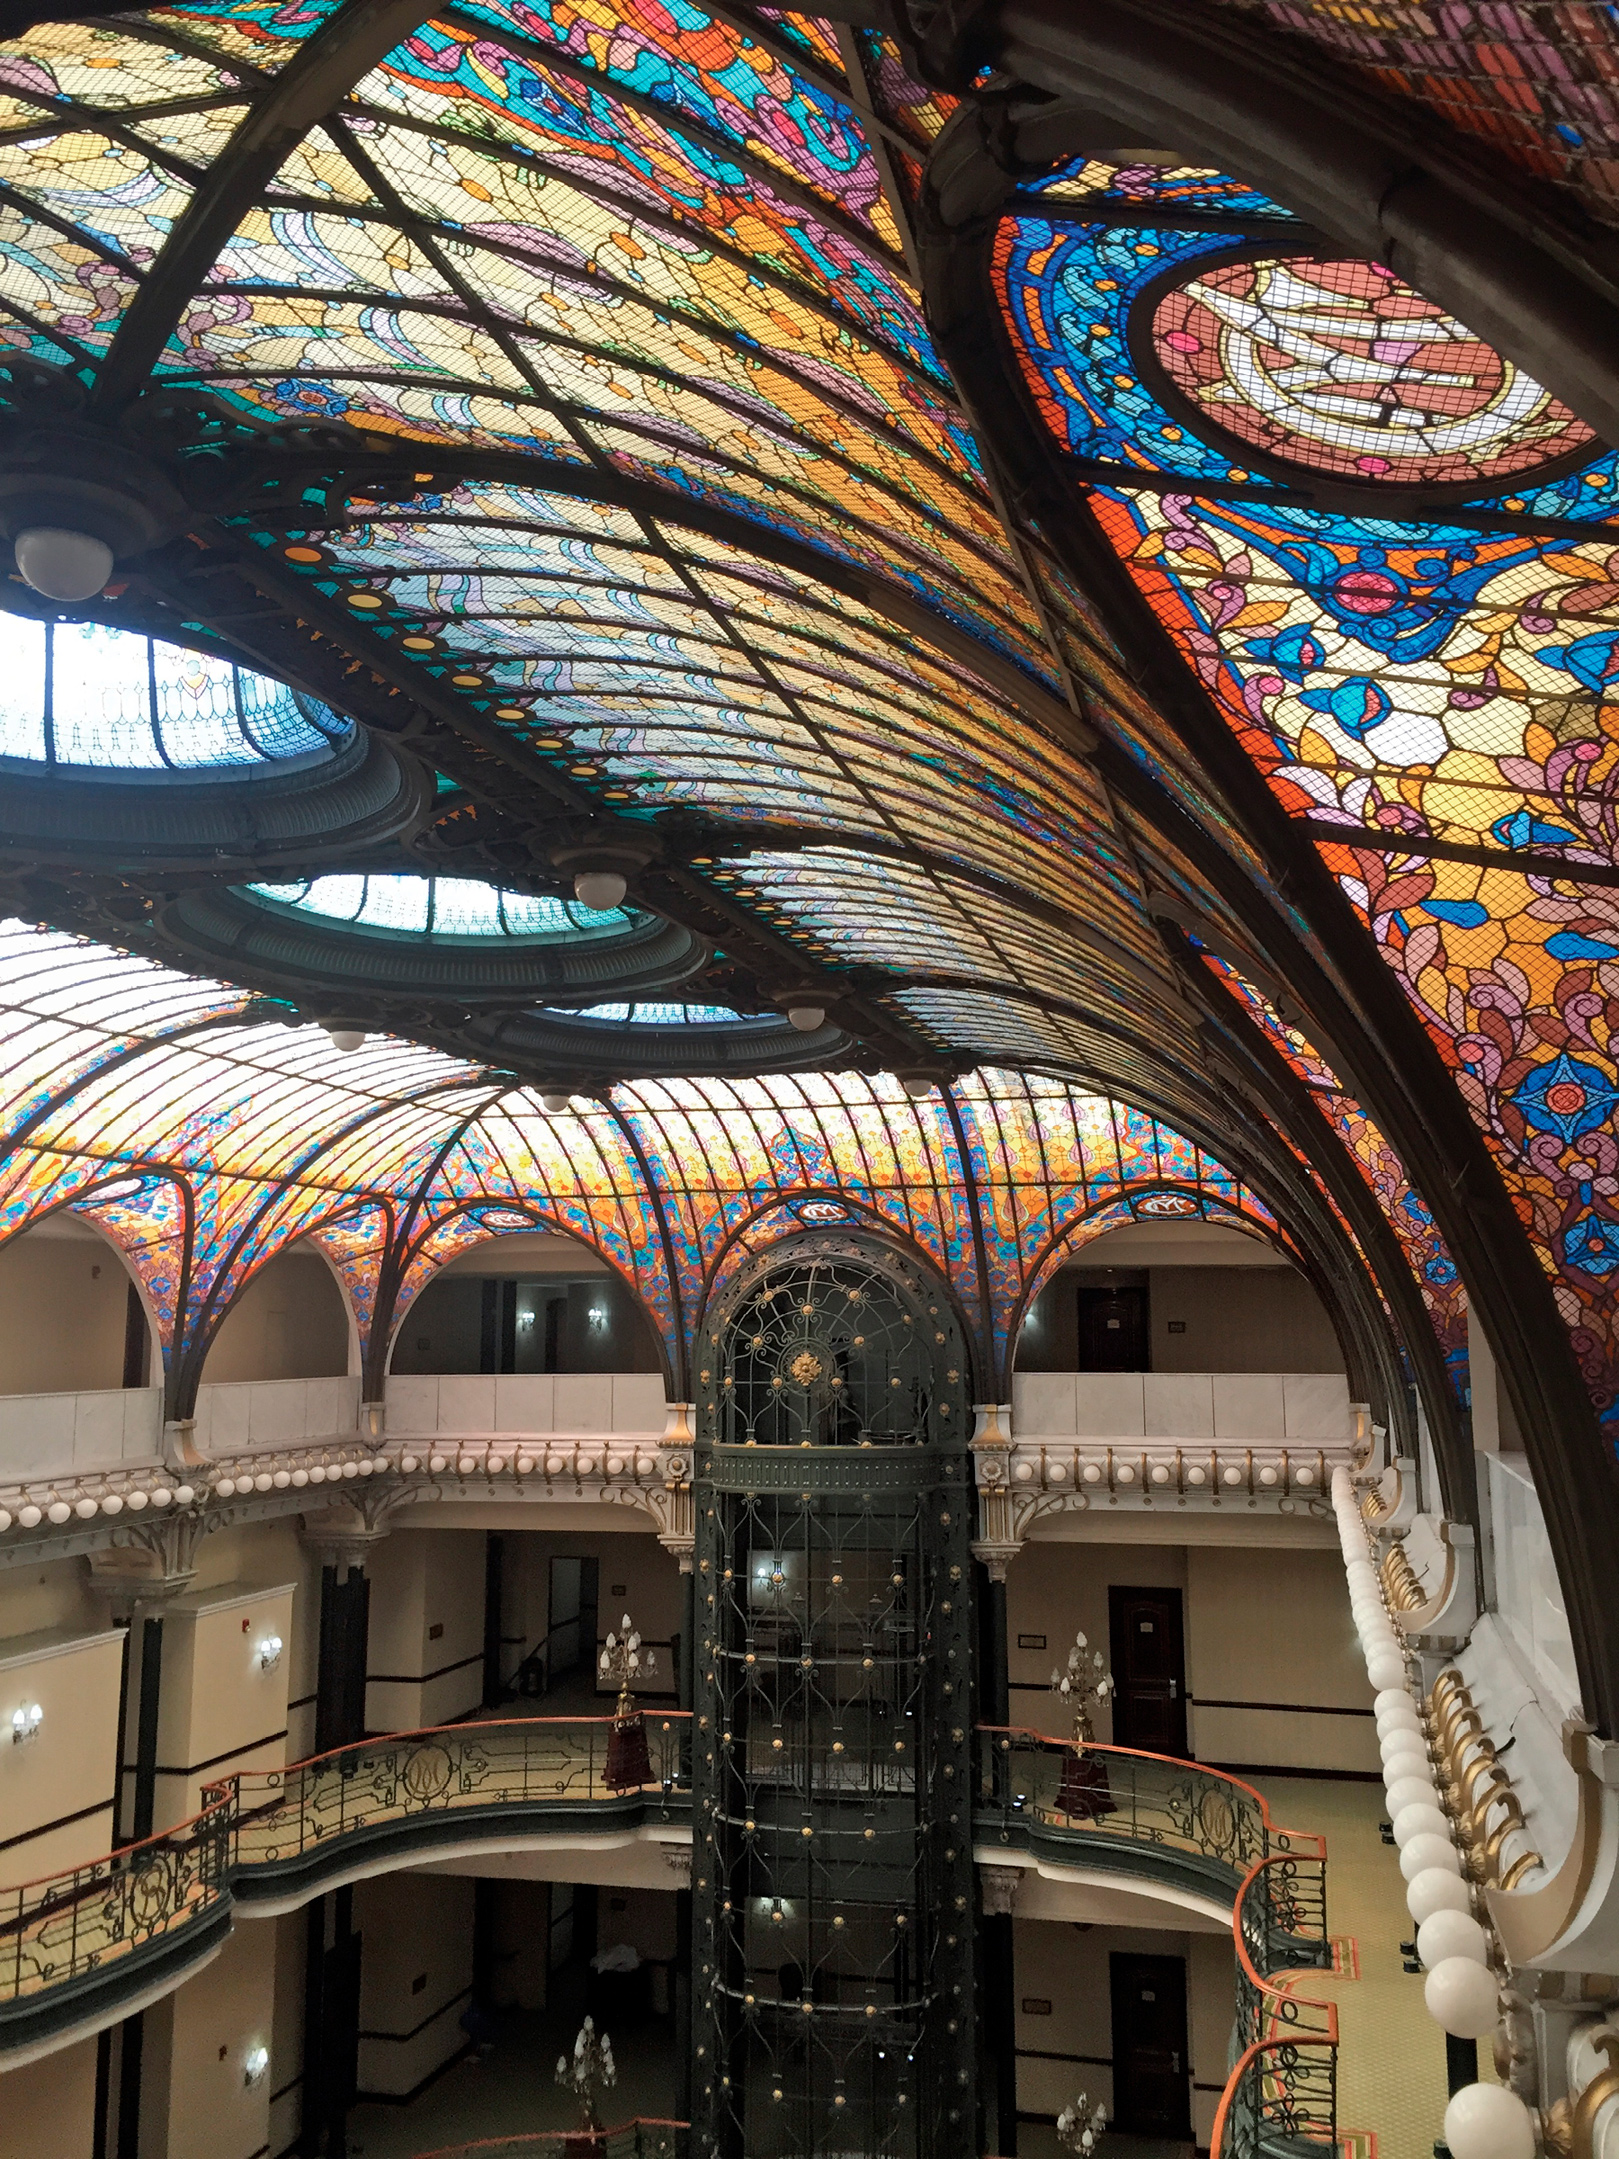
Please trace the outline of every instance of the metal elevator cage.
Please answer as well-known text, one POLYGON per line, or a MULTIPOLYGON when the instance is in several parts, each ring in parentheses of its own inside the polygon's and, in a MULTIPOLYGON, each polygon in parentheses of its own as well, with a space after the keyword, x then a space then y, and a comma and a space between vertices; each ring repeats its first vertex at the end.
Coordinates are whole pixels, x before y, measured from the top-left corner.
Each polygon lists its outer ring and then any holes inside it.
POLYGON ((798 1238, 745 1270, 702 1330, 698 1393, 696 1592, 699 1651, 693 1740, 694 1870, 693 2152, 707 2158, 965 2159, 976 2150, 971 1785, 973 1654, 969 1381, 962 1333, 945 1291, 904 1255, 853 1236, 798 1238))

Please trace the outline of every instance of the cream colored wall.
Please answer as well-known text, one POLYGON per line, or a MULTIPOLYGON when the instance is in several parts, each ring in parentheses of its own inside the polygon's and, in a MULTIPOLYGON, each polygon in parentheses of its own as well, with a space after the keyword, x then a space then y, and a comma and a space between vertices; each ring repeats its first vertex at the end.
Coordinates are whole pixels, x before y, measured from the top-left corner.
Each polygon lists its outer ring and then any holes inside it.
POLYGON ((111 1849, 117 1753, 116 1734, 124 1629, 107 1631, 104 1627, 92 1636, 36 1636, 0 1640, 0 1881, 17 1884, 64 1871, 101 1857, 111 1849), (12 1711, 36 1704, 45 1712, 35 1736, 21 1745, 10 1740, 12 1711))
POLYGON ((110 1389, 122 1386, 129 1275, 116 1250, 91 1230, 76 1235, 33 1231, 0 1246, 0 1395, 110 1389))
POLYGON ((599 1564, 598 1640, 618 1628, 626 1609, 647 1646, 655 1646, 659 1666, 642 1692, 674 1694, 677 1682, 667 1645, 683 1625, 684 1600, 677 1560, 659 1544, 649 1518, 644 1531, 526 1531, 510 1533, 505 1538, 503 1568, 503 1630, 507 1673, 544 1638, 548 1628, 550 1558, 557 1556, 595 1557, 599 1564))
MULTIPOLYGON (((1030 1543, 1008 1569, 1007 1586, 1011 1724, 1067 1738, 1072 1724, 1048 1689, 1051 1669, 1063 1665, 1077 1630, 1085 1631, 1089 1644, 1109 1654, 1109 1584, 1179 1588, 1185 1597, 1188 1553, 1186 1547, 1171 1545, 1076 1546, 1030 1543), (1045 1635, 1044 1649, 1019 1649, 1019 1635, 1045 1635)), ((1094 1717, 1097 1738, 1106 1744, 1112 1737, 1111 1712, 1104 1705, 1094 1717)))
MULTIPOLYGON (((1182 1590, 1191 1753, 1199 1760, 1235 1767, 1375 1772, 1379 1765, 1369 1688, 1357 1649, 1337 1550, 1274 1545, 1262 1550, 1213 1544, 1031 1542, 1027 1544, 1007 1573, 1010 1711, 1012 1725, 1066 1737, 1068 1723, 1048 1689, 1051 1669, 1063 1664, 1077 1628, 1107 1655, 1109 1585, 1178 1587, 1182 1590), (1019 1635, 1045 1635, 1043 1650, 1019 1649, 1019 1635)), ((1111 1715, 1104 1707, 1095 1718, 1098 1739, 1111 1739, 1111 1715)))
POLYGON ((379 1877, 356 1885, 353 1920, 362 1937, 359 2068, 360 2095, 403 2097, 413 2092, 465 2044, 459 2023, 471 1989, 474 1882, 439 1874, 404 1873, 379 1877))
POLYGON ((477 1530, 400 1529, 372 1549, 367 1561, 371 1583, 369 1609, 367 1724, 372 1731, 406 1730, 447 1723, 481 1704, 486 1537, 477 1530))
POLYGON ((1191 1741, 1200 1759, 1247 1766, 1377 1772, 1379 1764, 1370 1688, 1352 1623, 1341 1560, 1335 1552, 1274 1550, 1257 1566, 1252 1555, 1208 1546, 1188 1551, 1188 1684, 1193 1701, 1191 1741))
POLYGON ((1219 1268, 1160 1266, 1150 1270, 1150 1369, 1156 1372, 1194 1372, 1343 1371, 1343 1353, 1324 1306, 1305 1277, 1289 1267, 1219 1268))
POLYGON ((270 2094, 282 2076, 273 2051, 267 2072, 254 2086, 245 2082, 244 2063, 254 2045, 273 2046, 276 1928, 266 1921, 239 1921, 219 1955, 196 1976, 144 2014, 140 2153, 160 2159, 254 2159, 269 2146, 270 2094))
POLYGON ((249 1920, 243 1923, 263 1927, 275 1935, 269 2117, 269 2149, 272 2156, 287 2153, 298 2137, 302 2115, 302 2075, 308 1908, 269 1921, 249 1920))
POLYGON ((87 1570, 79 1559, 69 1559, 0 1569, 0 1640, 52 1629, 88 1635, 108 1625, 108 1603, 93 1594, 87 1570))
MULTIPOLYGON (((285 1649, 293 1630, 294 1589, 291 1585, 269 1588, 227 1584, 173 1601, 164 1612, 155 1811, 158 1827, 189 1819, 201 1807, 203 1787, 235 1773, 279 1768, 285 1764, 289 1668, 285 1649), (268 1670, 261 1664, 258 1645, 273 1635, 284 1643, 279 1661, 268 1670)), ((130 1702, 138 1700, 140 1654, 132 1656, 130 1702)))
POLYGON ((7 2072, 0 2082, 0 2154, 5 2159, 90 2159, 94 2148, 94 2111, 97 2041, 93 2037, 7 2072))
POLYGON ((350 1320, 344 1296, 327 1262, 317 1252, 293 1249, 275 1256, 253 1276, 226 1315, 209 1350, 202 1375, 203 1384, 339 1376, 350 1371, 350 1320))
POLYGON ((1206 2148, 1225 2074, 1234 2009, 1234 1953, 1228 1936, 1184 1934, 1167 1930, 1075 1925, 1014 1918, 1014 2007, 1019 2111, 1055 2117, 1081 2089, 1114 2112, 1109 1956, 1114 1952, 1174 1956, 1185 1960, 1194 2129, 1198 2144, 1206 2148), (1022 2005, 1029 2000, 1050 2000, 1050 2015, 1028 2014, 1022 2005))

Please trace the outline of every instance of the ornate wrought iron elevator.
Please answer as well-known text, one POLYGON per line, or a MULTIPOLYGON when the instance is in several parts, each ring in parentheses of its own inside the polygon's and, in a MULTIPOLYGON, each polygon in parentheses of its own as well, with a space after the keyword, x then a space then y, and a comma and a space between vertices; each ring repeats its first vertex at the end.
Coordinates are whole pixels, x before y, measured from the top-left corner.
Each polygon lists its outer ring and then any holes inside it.
POLYGON ((902 1256, 827 1233, 777 1248, 743 1275, 705 1325, 699 1374, 696 1509, 697 1682, 694 1707, 693 2151, 703 2159, 794 2159, 813 2153, 892 2159, 965 2159, 976 2150, 971 1827, 972 1598, 969 1383, 961 1334, 943 1292, 902 1256))

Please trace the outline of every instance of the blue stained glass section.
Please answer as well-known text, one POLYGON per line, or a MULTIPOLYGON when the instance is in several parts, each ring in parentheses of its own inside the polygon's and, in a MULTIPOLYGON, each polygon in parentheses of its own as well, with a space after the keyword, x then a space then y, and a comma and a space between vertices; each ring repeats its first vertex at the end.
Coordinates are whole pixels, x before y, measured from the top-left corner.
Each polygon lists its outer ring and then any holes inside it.
POLYGON ((334 874, 306 880, 257 884, 244 888, 255 897, 335 925, 350 926, 369 933, 459 941, 568 938, 623 931, 637 920, 629 909, 593 910, 572 900, 523 894, 478 880, 407 873, 334 874))
POLYGON ((352 724, 318 701, 224 659, 93 623, 44 624, 0 612, 0 757, 87 771, 163 772, 253 768, 286 760, 325 757, 352 733, 352 724))
POLYGON ((1258 190, 1237 179, 1209 168, 1121 164, 1079 157, 1038 178, 1020 183, 1024 193, 1058 192, 1067 201, 1104 206, 1110 201, 1157 205, 1184 211, 1212 211, 1272 220, 1286 220, 1291 214, 1258 190))

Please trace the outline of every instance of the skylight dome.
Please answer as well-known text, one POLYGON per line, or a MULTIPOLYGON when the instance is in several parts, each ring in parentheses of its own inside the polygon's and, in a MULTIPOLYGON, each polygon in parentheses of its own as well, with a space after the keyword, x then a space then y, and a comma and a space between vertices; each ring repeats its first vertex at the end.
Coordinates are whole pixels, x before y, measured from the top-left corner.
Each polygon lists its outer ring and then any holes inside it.
POLYGON ((478 880, 399 873, 364 875, 334 874, 289 883, 259 884, 246 888, 256 899, 370 935, 424 937, 438 942, 549 939, 623 931, 637 919, 627 908, 598 912, 571 900, 522 894, 478 880))
POLYGON ((226 773, 326 759, 353 734, 351 723, 314 698, 212 655, 92 623, 43 623, 0 613, 0 757, 82 773, 226 773))

